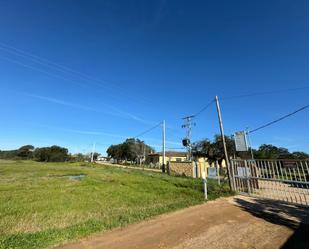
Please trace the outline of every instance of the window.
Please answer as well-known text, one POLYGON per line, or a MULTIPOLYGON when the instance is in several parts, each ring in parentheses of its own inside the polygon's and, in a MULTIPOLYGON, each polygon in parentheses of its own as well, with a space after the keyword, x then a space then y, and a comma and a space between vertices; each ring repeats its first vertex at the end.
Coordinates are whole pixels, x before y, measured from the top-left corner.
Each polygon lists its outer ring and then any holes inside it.
POLYGON ((181 162, 182 160, 182 158, 176 158, 176 162, 181 162))

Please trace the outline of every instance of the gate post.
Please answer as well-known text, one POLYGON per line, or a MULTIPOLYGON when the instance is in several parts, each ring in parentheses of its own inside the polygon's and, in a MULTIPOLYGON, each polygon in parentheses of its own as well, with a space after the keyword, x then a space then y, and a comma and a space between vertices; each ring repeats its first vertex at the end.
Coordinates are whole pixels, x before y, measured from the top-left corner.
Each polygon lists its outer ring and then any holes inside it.
POLYGON ((230 179, 233 192, 234 191, 236 191, 235 174, 234 176, 234 162, 232 158, 230 165, 230 169, 229 172, 230 170, 231 179, 230 179))
POLYGON ((250 185, 250 181, 248 173, 248 167, 247 160, 244 160, 244 163, 246 175, 246 179, 248 191, 249 196, 251 192, 250 185))

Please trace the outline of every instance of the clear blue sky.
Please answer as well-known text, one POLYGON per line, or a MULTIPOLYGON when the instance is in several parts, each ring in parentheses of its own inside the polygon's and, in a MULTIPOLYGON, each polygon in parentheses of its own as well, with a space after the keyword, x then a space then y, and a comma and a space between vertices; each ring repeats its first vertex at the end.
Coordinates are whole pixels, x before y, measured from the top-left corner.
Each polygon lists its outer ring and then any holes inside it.
MULTIPOLYGON (((225 130, 228 135, 248 127, 252 129, 309 103, 309 1, 288 1, 236 1, 143 1, 102 1, 38 1, 0 1, 0 86, 1 96, 0 149, 10 149, 26 144, 41 146, 56 144, 68 147, 71 152, 90 152, 92 142, 97 142, 97 150, 104 153, 109 144, 121 142, 125 137, 132 137, 165 119, 168 127, 167 134, 168 148, 180 148, 180 140, 185 134, 181 128, 182 116, 195 113, 217 95, 222 97, 302 87, 303 89, 259 96, 227 100, 221 102, 225 130)), ((288 148, 293 151, 302 150, 309 152, 309 108, 284 121, 252 134, 252 142, 255 147, 262 143, 270 143, 288 148)), ((215 107, 213 105, 196 119, 196 125, 193 130, 193 140, 213 137, 219 130, 215 107)), ((140 138, 152 145, 161 146, 161 129, 156 129, 140 138)))

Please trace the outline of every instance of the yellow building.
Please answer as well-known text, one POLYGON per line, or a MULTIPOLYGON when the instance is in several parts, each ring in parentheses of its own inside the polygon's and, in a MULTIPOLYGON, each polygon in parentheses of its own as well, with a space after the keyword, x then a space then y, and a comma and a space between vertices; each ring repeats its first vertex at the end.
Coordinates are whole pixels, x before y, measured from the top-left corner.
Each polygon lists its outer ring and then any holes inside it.
MULTIPOLYGON (((188 161, 187 158, 187 153, 185 152, 177 152, 167 151, 165 154, 165 162, 167 166, 168 162, 173 162, 173 165, 177 165, 177 169, 178 173, 183 174, 181 173, 182 167, 184 171, 186 167, 191 167, 192 169, 192 176, 195 177, 200 177, 202 176, 202 172, 206 172, 206 176, 208 177, 208 174, 209 168, 217 168, 217 166, 215 162, 209 162, 208 158, 204 157, 195 157, 192 161, 188 161)), ((152 153, 147 156, 146 163, 152 165, 156 167, 161 167, 163 164, 163 157, 161 152, 157 153, 152 153)), ((221 160, 220 166, 218 163, 218 167, 222 169, 226 168, 226 165, 225 160, 221 160)))
MULTIPOLYGON (((206 157, 200 157, 195 159, 196 163, 197 161, 198 171, 198 177, 201 177, 203 171, 204 172, 206 173, 206 177, 208 177, 208 168, 212 168, 217 167, 216 163, 214 162, 210 163, 206 157)), ((224 159, 222 159, 220 166, 218 163, 218 167, 222 168, 226 168, 226 164, 224 159)))
POLYGON ((225 174, 226 168, 226 164, 224 160, 217 164, 214 162, 209 162, 207 158, 201 157, 197 158, 196 158, 192 161, 177 161, 179 162, 174 161, 170 161, 169 166, 169 174, 184 175, 190 177, 197 178, 201 178, 204 171, 206 177, 218 177, 218 176, 222 177, 222 174, 225 174))
MULTIPOLYGON (((177 152, 167 151, 165 154, 165 162, 167 165, 167 162, 183 162, 187 160, 187 153, 185 152, 177 152)), ((163 163, 163 156, 161 152, 159 153, 152 153, 147 156, 147 163, 157 165, 162 165, 163 163)))

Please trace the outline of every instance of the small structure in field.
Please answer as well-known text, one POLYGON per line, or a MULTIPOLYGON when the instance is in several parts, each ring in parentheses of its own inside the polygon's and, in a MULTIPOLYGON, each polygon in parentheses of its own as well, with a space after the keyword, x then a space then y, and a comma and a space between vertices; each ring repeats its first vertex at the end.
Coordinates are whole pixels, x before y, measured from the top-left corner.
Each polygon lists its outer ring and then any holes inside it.
MULTIPOLYGON (((165 154, 165 161, 166 163, 171 162, 183 162, 187 160, 187 153, 185 152, 167 151, 165 154)), ((159 166, 162 166, 163 162, 163 157, 162 152, 157 152, 159 153, 154 153, 148 154, 146 161, 147 164, 151 164, 159 166)))
POLYGON ((209 161, 208 159, 204 157, 199 157, 201 158, 195 158, 195 160, 193 161, 181 161, 183 162, 169 161, 168 164, 168 173, 172 175, 181 175, 196 178, 201 178, 202 176, 202 172, 206 172, 206 177, 208 177, 208 173, 214 169, 217 175, 224 175, 226 172, 226 165, 225 160, 223 160, 219 163, 209 161))

